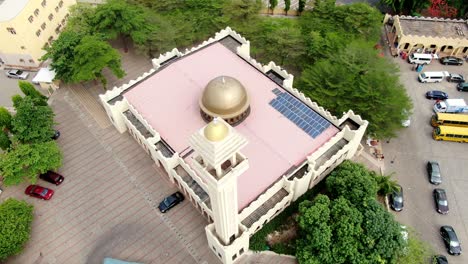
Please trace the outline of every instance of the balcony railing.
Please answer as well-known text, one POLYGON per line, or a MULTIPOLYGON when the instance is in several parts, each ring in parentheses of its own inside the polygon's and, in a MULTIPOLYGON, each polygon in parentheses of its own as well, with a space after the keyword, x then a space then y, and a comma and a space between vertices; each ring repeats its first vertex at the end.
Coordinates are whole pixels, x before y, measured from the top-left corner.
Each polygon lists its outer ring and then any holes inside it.
POLYGON ((127 118, 137 129, 145 138, 148 138, 153 136, 151 132, 146 129, 146 128, 133 114, 130 110, 128 110, 124 112, 124 114, 127 118))
POLYGON ((277 192, 265 202, 242 221, 243 225, 249 228, 270 210, 285 197, 290 193, 283 188, 282 188, 277 192))
POLYGON ((181 165, 177 165, 174 169, 176 172, 182 179, 193 191, 199 198, 201 202, 205 203, 207 207, 211 209, 211 205, 209 196, 208 195, 204 190, 187 172, 181 165))

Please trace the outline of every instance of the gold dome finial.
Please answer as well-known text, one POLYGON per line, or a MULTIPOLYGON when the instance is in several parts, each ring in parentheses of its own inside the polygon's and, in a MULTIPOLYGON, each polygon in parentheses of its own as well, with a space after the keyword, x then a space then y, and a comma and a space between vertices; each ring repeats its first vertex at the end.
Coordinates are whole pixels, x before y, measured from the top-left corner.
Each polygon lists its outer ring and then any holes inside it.
POLYGON ((228 128, 222 121, 218 120, 218 117, 215 117, 204 129, 204 136, 209 140, 215 142, 223 140, 228 134, 229 133, 229 129, 228 128))

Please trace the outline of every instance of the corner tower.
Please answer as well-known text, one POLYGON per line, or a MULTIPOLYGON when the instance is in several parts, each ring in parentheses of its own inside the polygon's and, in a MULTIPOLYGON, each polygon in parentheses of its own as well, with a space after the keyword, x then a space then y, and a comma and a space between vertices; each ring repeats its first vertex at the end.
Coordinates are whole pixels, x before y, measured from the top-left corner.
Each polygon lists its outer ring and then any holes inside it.
POLYGON ((238 196, 237 184, 238 176, 247 170, 249 166, 247 158, 240 153, 240 149, 247 145, 247 140, 233 129, 230 125, 221 118, 214 118, 211 122, 191 136, 190 143, 195 152, 192 162, 194 169, 207 184, 213 214, 216 236, 220 243, 226 246, 232 243, 239 235, 238 202, 238 196))

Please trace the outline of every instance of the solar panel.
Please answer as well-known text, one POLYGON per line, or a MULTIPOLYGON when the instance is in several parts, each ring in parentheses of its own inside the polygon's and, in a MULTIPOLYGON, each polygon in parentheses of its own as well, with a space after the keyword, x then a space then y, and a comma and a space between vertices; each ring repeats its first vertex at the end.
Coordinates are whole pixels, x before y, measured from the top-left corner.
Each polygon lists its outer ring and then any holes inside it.
POLYGON ((319 135, 326 129, 330 126, 330 122, 318 114, 302 102, 288 93, 286 92, 282 92, 277 88, 271 90, 277 97, 272 100, 269 104, 283 115, 306 133, 313 138, 315 138, 319 135))

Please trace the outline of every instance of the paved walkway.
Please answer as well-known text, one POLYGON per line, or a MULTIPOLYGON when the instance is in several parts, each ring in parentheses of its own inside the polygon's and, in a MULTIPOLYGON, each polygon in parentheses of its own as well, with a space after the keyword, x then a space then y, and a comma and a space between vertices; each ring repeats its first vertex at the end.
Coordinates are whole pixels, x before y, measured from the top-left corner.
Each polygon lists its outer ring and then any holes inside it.
POLYGON ((59 171, 66 177, 64 183, 57 187, 41 181, 40 184, 55 190, 55 195, 49 202, 27 197, 22 193, 27 184, 5 190, 1 198, 14 197, 24 199, 35 205, 35 217, 30 241, 21 255, 11 259, 7 263, 61 263, 100 263, 105 256, 147 263, 220 263, 207 246, 204 226, 208 223, 193 207, 188 200, 166 214, 159 213, 157 205, 162 198, 177 190, 155 171, 153 162, 128 134, 120 134, 111 126, 103 130, 79 102, 69 88, 62 88, 50 100, 56 114, 57 128, 62 132, 58 142, 64 152, 64 165, 59 171))

